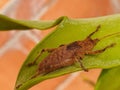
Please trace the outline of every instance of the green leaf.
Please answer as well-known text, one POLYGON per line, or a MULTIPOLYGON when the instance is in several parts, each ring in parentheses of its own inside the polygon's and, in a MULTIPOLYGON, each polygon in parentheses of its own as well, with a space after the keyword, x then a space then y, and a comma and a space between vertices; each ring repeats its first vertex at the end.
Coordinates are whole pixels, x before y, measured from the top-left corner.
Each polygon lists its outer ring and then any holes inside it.
POLYGON ((46 29, 50 28, 57 25, 58 24, 65 18, 63 17, 61 17, 56 20, 50 21, 36 21, 22 20, 18 20, 10 18, 6 16, 0 14, 0 30, 3 31, 3 30, 6 31, 4 30, 18 29, 16 30, 26 29, 26 30, 34 28, 43 30, 46 29))
MULTIPOLYGON (((35 66, 28 67, 27 64, 33 61, 37 56, 40 51, 45 48, 53 48, 57 47, 62 44, 67 44, 74 41, 79 40, 84 40, 91 32, 95 31, 95 30, 98 25, 102 25, 101 26, 100 30, 91 38, 101 38, 107 35, 115 33, 120 32, 120 15, 113 15, 111 16, 101 17, 97 18, 83 19, 79 19, 75 20, 64 17, 64 18, 59 24, 56 29, 43 40, 32 50, 22 66, 17 79, 15 87, 18 87, 19 85, 19 88, 14 88, 17 90, 24 90, 28 89, 34 85, 47 79, 48 79, 60 76, 65 74, 74 72, 82 70, 78 63, 74 64, 74 65, 59 69, 55 71, 45 75, 36 77, 37 78, 31 79, 30 79, 37 71, 38 65, 33 65, 35 66)), ((106 46, 111 44, 112 43, 116 43, 116 45, 112 48, 107 49, 106 51, 100 54, 92 56, 85 56, 85 57, 82 61, 85 67, 89 69, 96 68, 111 68, 120 65, 120 57, 119 53, 120 49, 120 37, 118 33, 117 35, 113 35, 101 40, 95 47, 94 50, 96 50, 104 48, 106 46)), ((38 63, 45 58, 48 54, 46 53, 39 58, 39 62, 38 63)))
POLYGON ((116 67, 113 67, 115 68, 103 70, 98 80, 96 85, 95 90, 119 90, 120 88, 120 66, 116 67))

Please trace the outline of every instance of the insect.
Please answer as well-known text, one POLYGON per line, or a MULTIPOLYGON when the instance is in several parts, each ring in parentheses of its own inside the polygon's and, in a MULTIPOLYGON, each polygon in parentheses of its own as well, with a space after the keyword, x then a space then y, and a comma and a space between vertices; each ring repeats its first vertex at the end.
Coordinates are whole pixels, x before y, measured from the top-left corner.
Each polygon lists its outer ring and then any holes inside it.
POLYGON ((36 62, 42 53, 46 51, 49 52, 49 55, 40 62, 37 73, 31 78, 34 78, 39 75, 42 74, 46 74, 48 73, 64 67, 72 65, 77 62, 79 62, 79 63, 81 67, 84 71, 88 71, 84 66, 81 61, 84 57, 86 55, 93 55, 98 54, 103 52, 108 48, 110 48, 114 46, 116 44, 114 43, 113 43, 107 46, 102 49, 94 51, 92 50, 96 44, 101 40, 97 38, 95 39, 91 39, 91 36, 95 34, 99 29, 102 26, 98 25, 100 26, 97 26, 96 30, 90 34, 89 35, 85 40, 79 41, 75 41, 67 45, 61 45, 57 48, 49 49, 43 49, 41 52, 34 61, 35 62, 29 63, 29 67, 30 66, 36 63, 36 62))

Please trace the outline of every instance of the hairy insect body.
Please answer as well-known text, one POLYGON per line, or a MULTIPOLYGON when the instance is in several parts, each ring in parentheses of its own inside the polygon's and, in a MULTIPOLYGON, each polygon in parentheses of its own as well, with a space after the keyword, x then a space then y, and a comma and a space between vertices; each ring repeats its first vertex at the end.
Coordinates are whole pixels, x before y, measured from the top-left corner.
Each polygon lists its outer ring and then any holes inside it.
POLYGON ((62 46, 58 48, 57 48, 46 57, 39 65, 39 73, 48 73, 50 72, 66 66, 69 66, 73 64, 79 60, 81 60, 85 55, 87 51, 91 51, 98 40, 94 39, 96 40, 94 40, 87 38, 86 40, 82 41, 76 41, 67 45, 62 46))
POLYGON ((86 55, 90 54, 94 55, 100 53, 101 53, 106 50, 106 49, 114 46, 115 44, 113 43, 100 50, 93 51, 94 46, 101 40, 97 39, 91 39, 91 36, 96 32, 97 32, 100 27, 99 25, 96 30, 89 35, 85 40, 80 41, 76 41, 71 43, 67 45, 61 45, 60 47, 52 49, 43 49, 36 59, 35 59, 33 63, 30 63, 30 65, 34 64, 38 59, 43 52, 48 51, 50 53, 45 59, 40 62, 39 67, 36 74, 31 78, 33 78, 39 75, 40 74, 46 74, 50 72, 54 71, 63 67, 69 66, 74 64, 75 62, 79 62, 82 69, 86 71, 88 70, 84 67, 84 66, 81 61, 84 57, 86 55))
POLYGON ((72 51, 71 51, 68 53, 67 49, 66 51, 66 46, 63 46, 59 48, 49 54, 39 65, 39 72, 42 73, 48 73, 52 71, 59 69, 57 68, 61 68, 65 66, 66 66, 67 63, 67 66, 72 64, 73 63, 75 62, 71 60, 72 57, 74 52, 72 51))

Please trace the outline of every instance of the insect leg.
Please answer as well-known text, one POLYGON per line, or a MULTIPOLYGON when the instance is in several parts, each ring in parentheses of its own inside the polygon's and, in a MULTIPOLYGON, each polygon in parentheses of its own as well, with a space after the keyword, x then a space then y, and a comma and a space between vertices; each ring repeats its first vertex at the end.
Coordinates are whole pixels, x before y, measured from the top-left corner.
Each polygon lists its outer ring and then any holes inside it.
POLYGON ((32 79, 36 77, 41 73, 37 72, 29 79, 32 79))
POLYGON ((89 55, 87 54, 93 55, 104 52, 105 50, 114 46, 116 44, 114 43, 111 44, 100 50, 92 51, 88 51, 84 54, 89 55))
POLYGON ((98 25, 95 31, 88 35, 90 36, 86 37, 89 38, 98 31, 101 26, 99 25, 98 25))
POLYGON ((66 46, 63 44, 61 44, 59 47, 66 46))
POLYGON ((38 55, 33 62, 29 63, 28 66, 32 66, 32 65, 36 64, 36 63, 38 59, 42 54, 42 53, 46 52, 46 51, 50 53, 54 51, 56 48, 52 48, 54 49, 42 49, 40 53, 38 55))
POLYGON ((85 68, 82 62, 81 63, 82 58, 77 56, 75 59, 76 61, 80 63, 81 68, 85 71, 88 72, 88 69, 85 68))
POLYGON ((20 84, 16 86, 16 90, 17 89, 21 86, 23 85, 21 84, 20 84))
POLYGON ((41 53, 42 51, 42 53, 47 51, 48 52, 50 53, 54 51, 55 49, 56 51, 56 48, 53 48, 49 49, 42 49, 41 53))

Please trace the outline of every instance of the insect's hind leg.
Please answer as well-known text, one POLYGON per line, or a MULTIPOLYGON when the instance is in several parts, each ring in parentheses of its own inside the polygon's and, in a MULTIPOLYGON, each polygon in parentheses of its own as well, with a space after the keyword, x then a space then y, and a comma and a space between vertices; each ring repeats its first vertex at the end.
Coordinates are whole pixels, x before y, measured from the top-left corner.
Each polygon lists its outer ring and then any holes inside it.
POLYGON ((88 72, 88 69, 85 68, 82 62, 81 63, 82 58, 78 56, 75 57, 76 62, 80 62, 79 63, 81 67, 84 71, 88 72))
POLYGON ((38 59, 43 53, 47 51, 48 52, 50 53, 54 51, 56 48, 51 48, 53 49, 42 49, 40 53, 38 55, 33 62, 29 63, 28 66, 30 66, 35 65, 38 59))
POLYGON ((93 55, 98 54, 103 52, 109 48, 113 47, 116 43, 113 43, 109 45, 102 49, 94 51, 88 51, 84 54, 89 55, 93 55))
POLYGON ((98 25, 95 31, 90 34, 89 35, 87 38, 91 38, 91 36, 95 34, 100 28, 102 26, 98 25))

